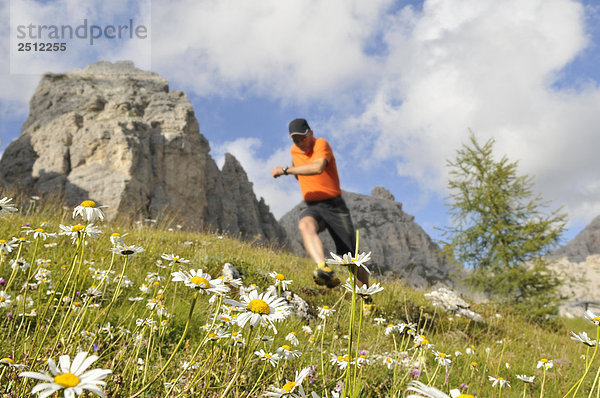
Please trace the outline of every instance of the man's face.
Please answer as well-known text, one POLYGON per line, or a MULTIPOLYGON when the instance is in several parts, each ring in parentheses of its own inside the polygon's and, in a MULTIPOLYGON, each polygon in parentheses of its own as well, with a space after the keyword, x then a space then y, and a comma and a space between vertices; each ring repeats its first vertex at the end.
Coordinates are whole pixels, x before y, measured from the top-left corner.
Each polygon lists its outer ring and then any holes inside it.
POLYGON ((311 152, 309 151, 312 150, 314 138, 313 140, 313 132, 309 130, 309 133, 305 135, 301 135, 297 134, 292 135, 292 139, 294 143, 299 149, 305 153, 311 152))

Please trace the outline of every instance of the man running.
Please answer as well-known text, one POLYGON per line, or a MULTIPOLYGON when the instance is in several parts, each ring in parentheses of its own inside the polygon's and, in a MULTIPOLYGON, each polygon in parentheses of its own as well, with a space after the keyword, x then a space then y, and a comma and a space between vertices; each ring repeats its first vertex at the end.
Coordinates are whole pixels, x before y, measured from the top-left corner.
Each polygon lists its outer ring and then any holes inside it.
MULTIPOLYGON (((335 158, 327 141, 323 138, 315 138, 313 132, 305 119, 295 119, 289 123, 289 135, 295 144, 291 147, 292 166, 274 167, 271 174, 275 178, 285 175, 294 175, 298 181, 307 207, 301 214, 298 226, 303 239, 304 246, 309 255, 316 262, 316 268, 313 273, 315 283, 332 288, 340 284, 340 280, 335 275, 332 269, 326 265, 323 244, 317 233, 327 229, 335 242, 337 255, 355 252, 355 233, 349 211, 342 197, 335 158)), ((368 284, 368 272, 362 267, 358 267, 357 279, 358 285, 368 284)), ((352 272, 356 272, 355 266, 352 272)))

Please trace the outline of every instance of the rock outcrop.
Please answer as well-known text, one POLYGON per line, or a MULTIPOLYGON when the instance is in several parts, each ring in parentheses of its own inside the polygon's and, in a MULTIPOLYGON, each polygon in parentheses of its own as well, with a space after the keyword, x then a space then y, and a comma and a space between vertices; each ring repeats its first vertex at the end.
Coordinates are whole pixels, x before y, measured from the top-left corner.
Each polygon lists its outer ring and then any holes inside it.
POLYGON ((552 257, 560 258, 561 257, 566 257, 571 262, 580 262, 585 261, 588 256, 600 254, 600 216, 595 217, 589 225, 585 228, 574 238, 565 245, 552 253, 552 257))
MULTIPOLYGON (((378 274, 401 277, 413 286, 424 287, 440 283, 449 286, 454 286, 452 273, 453 269, 438 255, 439 248, 419 225, 414 222, 414 217, 402 212, 402 203, 396 202, 392 194, 383 188, 377 186, 369 196, 344 191, 343 196, 350 210, 354 225, 360 232, 360 251, 372 251, 371 269, 378 274)), ((302 255, 306 255, 297 226, 299 216, 306 206, 303 202, 279 219, 286 232, 292 252, 302 255)), ((335 246, 328 232, 324 231, 320 235, 324 243, 326 253, 335 250, 335 246)))
POLYGON ((589 255, 585 261, 577 262, 572 262, 566 257, 556 258, 551 261, 549 267, 562 282, 558 289, 559 294, 563 300, 559 308, 560 315, 568 317, 581 317, 586 309, 590 309, 596 312, 600 311, 600 292, 597 288, 600 282, 600 255, 589 255))
POLYGON ((155 218, 161 215, 167 215, 189 228, 206 227, 246 238, 285 242, 285 234, 262 199, 258 202, 245 172, 233 156, 227 155, 223 171, 219 170, 211 155, 209 143, 199 131, 199 125, 188 97, 182 91, 170 91, 168 81, 155 73, 139 70, 130 62, 100 62, 66 73, 44 75, 30 103, 30 114, 22 129, 20 137, 8 145, 0 161, 0 179, 5 187, 12 187, 31 194, 63 194, 68 204, 75 205, 88 198, 108 207, 107 216, 113 218, 120 214, 134 214, 141 218, 155 218))

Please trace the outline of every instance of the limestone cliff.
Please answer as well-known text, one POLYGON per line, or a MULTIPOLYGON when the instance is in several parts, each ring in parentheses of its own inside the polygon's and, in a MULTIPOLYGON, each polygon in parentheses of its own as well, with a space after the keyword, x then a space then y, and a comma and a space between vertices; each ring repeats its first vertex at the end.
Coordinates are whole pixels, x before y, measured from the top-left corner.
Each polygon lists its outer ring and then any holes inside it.
POLYGON ((189 228, 207 227, 246 238, 256 238, 283 243, 286 235, 262 200, 258 201, 246 174, 233 156, 228 155, 223 171, 219 170, 210 153, 209 143, 200 131, 191 103, 183 91, 170 91, 167 80, 152 72, 139 70, 130 62, 100 62, 66 73, 44 75, 30 103, 30 114, 23 126, 20 136, 7 147, 0 161, 0 181, 7 187, 13 187, 31 194, 63 194, 69 204, 77 204, 86 198, 108 206, 108 217, 113 218, 120 214, 130 214, 145 218, 155 218, 162 214, 170 214, 189 228))

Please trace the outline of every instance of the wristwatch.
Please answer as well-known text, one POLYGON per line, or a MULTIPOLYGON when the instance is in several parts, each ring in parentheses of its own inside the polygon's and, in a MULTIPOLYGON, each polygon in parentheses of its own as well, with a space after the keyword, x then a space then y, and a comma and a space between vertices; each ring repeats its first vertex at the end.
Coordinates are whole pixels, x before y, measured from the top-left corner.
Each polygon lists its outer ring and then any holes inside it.
POLYGON ((287 166, 286 166, 282 168, 283 172, 284 175, 288 175, 288 172, 287 171, 289 167, 287 166))

